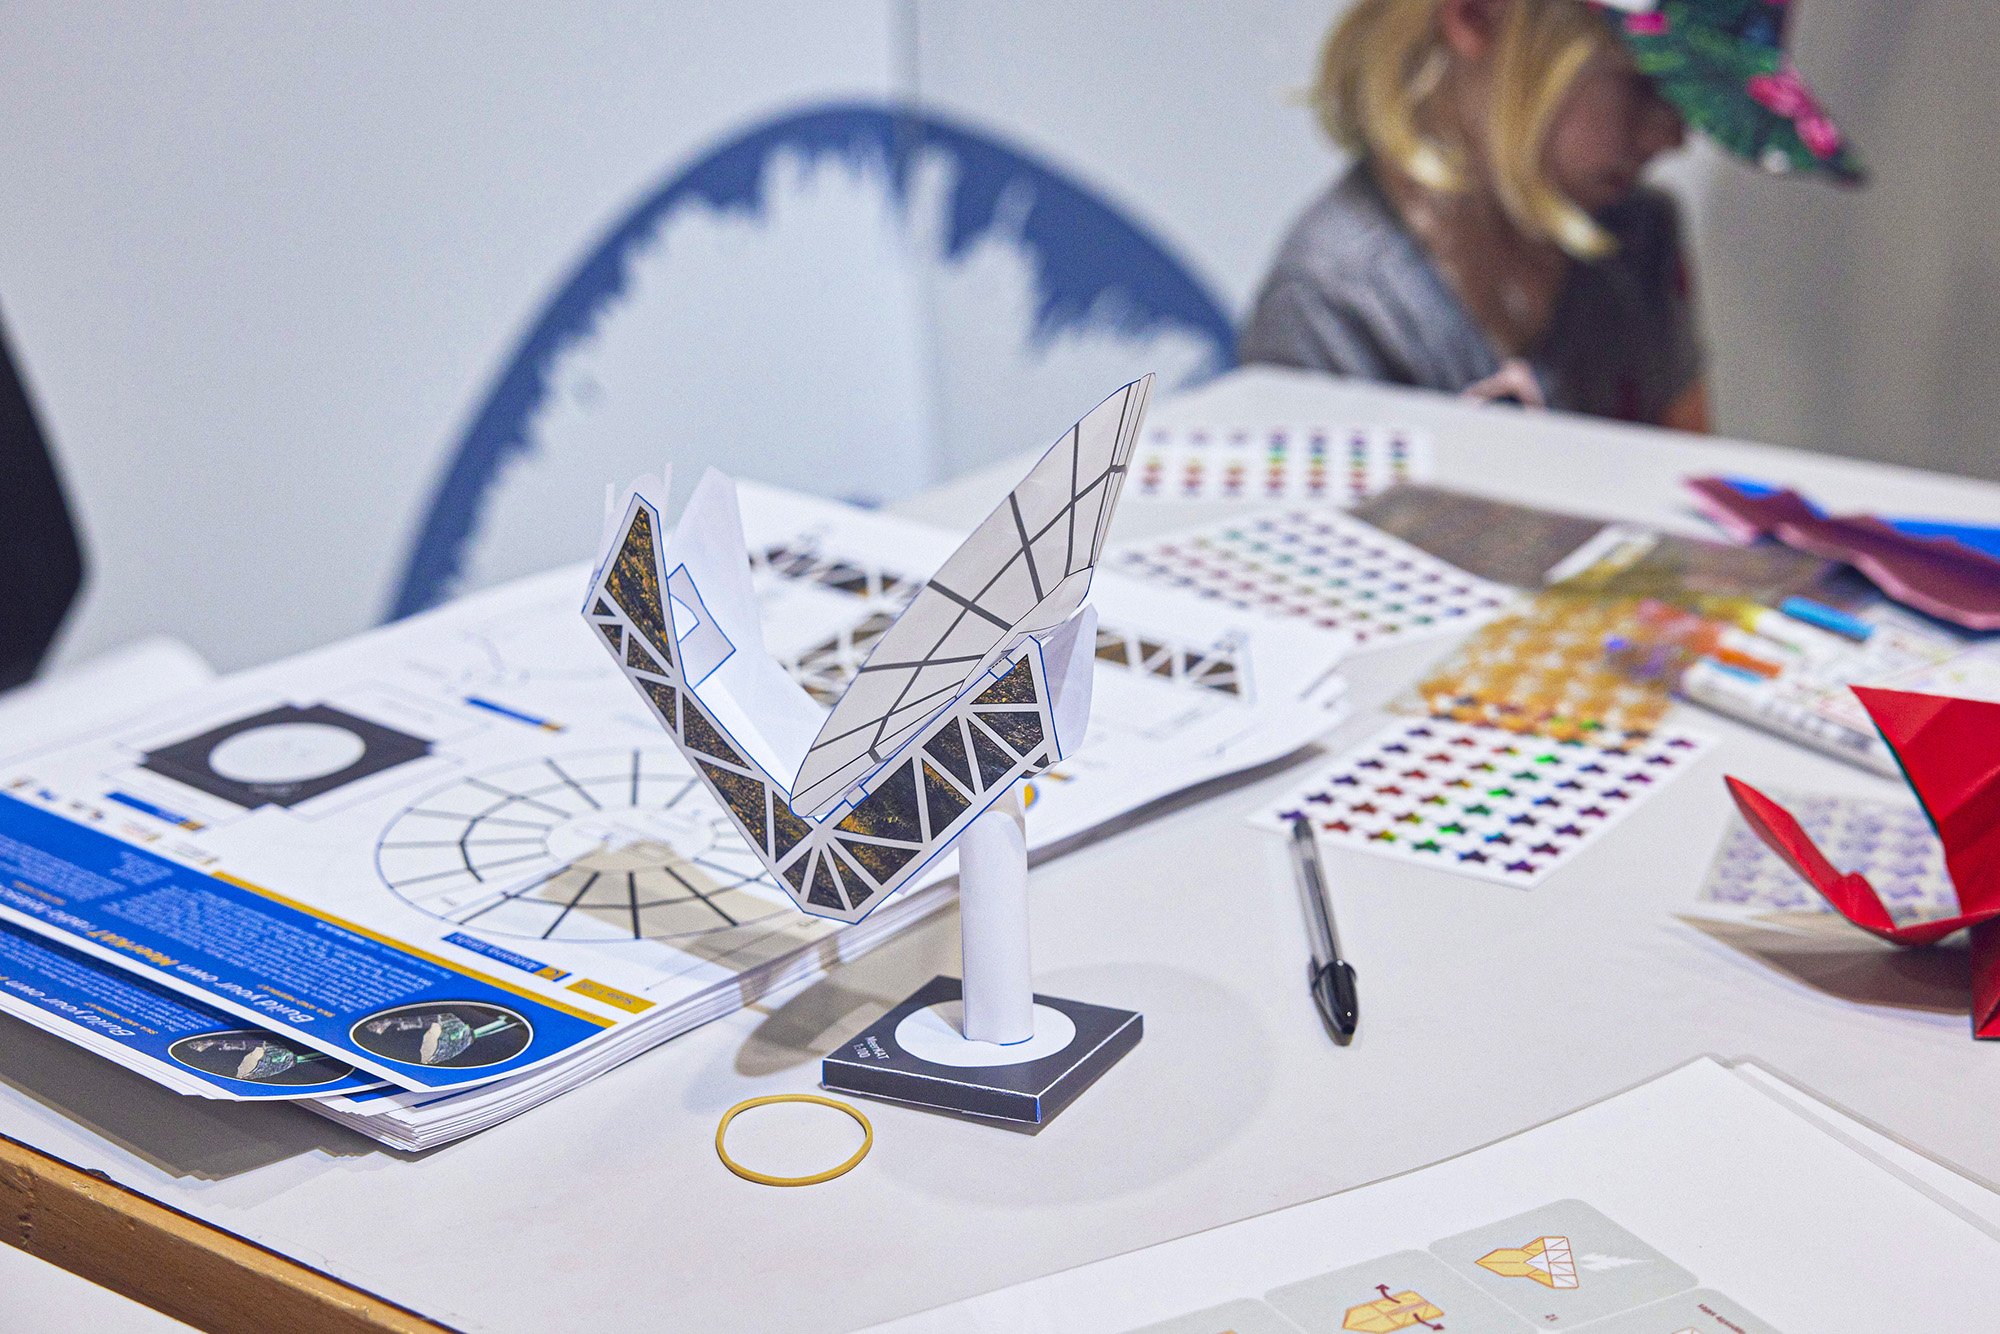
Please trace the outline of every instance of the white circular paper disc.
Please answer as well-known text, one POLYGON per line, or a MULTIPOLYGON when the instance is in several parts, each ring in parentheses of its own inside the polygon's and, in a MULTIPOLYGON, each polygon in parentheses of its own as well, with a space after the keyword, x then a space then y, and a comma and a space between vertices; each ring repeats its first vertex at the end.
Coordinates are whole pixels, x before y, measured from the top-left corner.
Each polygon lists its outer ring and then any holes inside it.
POLYGON ((208 757, 209 767, 225 779, 244 784, 302 783, 343 771, 362 758, 367 748, 363 740, 351 731, 323 723, 276 723, 235 734, 215 746, 208 757))
POLYGON ((1006 1045, 966 1040, 961 1031, 962 1004, 958 1001, 947 1001, 912 1013, 899 1022, 893 1037, 898 1047, 913 1057, 933 1064, 963 1068, 1020 1064, 1060 1053, 1072 1043, 1077 1035, 1073 1021, 1062 1012, 1039 1003, 1033 1007, 1034 1036, 1023 1042, 1006 1045))

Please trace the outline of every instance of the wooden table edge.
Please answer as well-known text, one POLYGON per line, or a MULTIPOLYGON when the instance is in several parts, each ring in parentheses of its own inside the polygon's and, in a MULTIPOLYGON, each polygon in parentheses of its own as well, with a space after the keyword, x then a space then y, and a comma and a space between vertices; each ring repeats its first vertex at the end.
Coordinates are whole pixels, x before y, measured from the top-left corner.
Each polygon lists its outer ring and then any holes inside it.
POLYGON ((6 1221, 1 1241, 210 1334, 264 1334, 277 1328, 302 1334, 448 1334, 448 1328, 259 1245, 6 1136, 0 1134, 0 1217, 6 1221))

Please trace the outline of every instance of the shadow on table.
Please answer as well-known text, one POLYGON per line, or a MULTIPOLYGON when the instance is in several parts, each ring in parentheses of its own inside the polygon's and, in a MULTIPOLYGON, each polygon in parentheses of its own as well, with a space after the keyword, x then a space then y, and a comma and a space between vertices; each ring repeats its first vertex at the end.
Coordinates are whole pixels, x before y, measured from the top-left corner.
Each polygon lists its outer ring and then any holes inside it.
POLYGON ((786 999, 762 1021, 738 1049, 734 1068, 739 1075, 762 1078, 818 1062, 846 1038, 883 1015, 936 974, 960 974, 958 915, 955 903, 886 942, 858 960, 845 963, 820 980, 786 999))
POLYGON ((168 1175, 209 1180, 224 1179, 315 1151, 339 1158, 376 1154, 408 1158, 301 1108, 283 1105, 234 1103, 177 1094, 11 1017, 0 1016, 0 1081, 168 1175))

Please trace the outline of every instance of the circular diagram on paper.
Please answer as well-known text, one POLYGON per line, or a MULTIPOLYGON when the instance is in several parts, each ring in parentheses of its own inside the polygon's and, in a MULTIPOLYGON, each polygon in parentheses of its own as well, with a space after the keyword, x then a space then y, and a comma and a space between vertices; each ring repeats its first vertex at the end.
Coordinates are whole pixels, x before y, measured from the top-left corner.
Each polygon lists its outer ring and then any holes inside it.
POLYGON ((523 1016, 503 1007, 473 1002, 435 1002, 397 1007, 377 1013, 352 1026, 350 1041, 377 1058, 403 1064, 460 1069, 495 1065, 519 1055, 532 1041, 532 1027, 523 1016))
POLYGON ((208 1033, 179 1039, 168 1047, 169 1057, 188 1068, 213 1076, 277 1086, 307 1087, 339 1081, 352 1073, 352 1066, 266 1030, 244 1029, 208 1033))
POLYGON ((390 823, 378 844, 377 869, 385 884, 405 902, 435 917, 490 933, 527 938, 596 941, 704 937, 794 915, 794 908, 677 751, 662 746, 553 755, 468 775, 417 800, 390 823))

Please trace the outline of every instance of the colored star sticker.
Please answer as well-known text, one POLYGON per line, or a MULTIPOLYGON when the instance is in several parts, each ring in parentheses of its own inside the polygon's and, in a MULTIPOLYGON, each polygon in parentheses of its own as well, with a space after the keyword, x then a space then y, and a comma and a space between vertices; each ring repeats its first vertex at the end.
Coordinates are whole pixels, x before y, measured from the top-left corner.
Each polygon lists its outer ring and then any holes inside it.
POLYGON ((1437 852, 1442 850, 1440 845, 1433 840, 1427 840, 1411 845, 1414 850, 1437 852))
POLYGON ((1475 849, 1459 853, 1458 857, 1461 862, 1476 862, 1483 863, 1489 860, 1484 853, 1475 849))
POLYGON ((1485 843, 1509 846, 1513 843, 1513 839, 1504 832, 1497 832, 1485 836, 1485 843))
POLYGON ((1520 814, 1509 818, 1509 823, 1516 826, 1537 827, 1537 822, 1532 816, 1525 814, 1520 814))
POLYGON ((1542 843, 1532 848, 1531 851, 1536 854, 1545 855, 1555 855, 1559 850, 1555 845, 1547 843, 1542 843))
POLYGON ((1605 818, 1607 813, 1602 809, 1595 806, 1581 809, 1578 813, 1581 816, 1588 818, 1605 818))
POLYGON ((1582 837, 1582 830, 1574 824, 1565 824, 1557 829, 1555 833, 1560 836, 1582 837))
POLYGON ((1322 823, 1322 830, 1329 832, 1351 832, 1351 827, 1345 820, 1336 820, 1322 823))
POLYGON ((1507 864, 1505 869, 1511 872, 1531 873, 1535 868, 1534 864, 1524 859, 1507 864))

